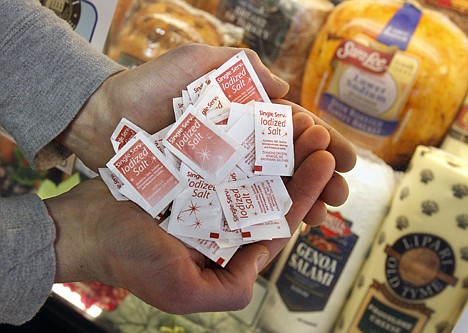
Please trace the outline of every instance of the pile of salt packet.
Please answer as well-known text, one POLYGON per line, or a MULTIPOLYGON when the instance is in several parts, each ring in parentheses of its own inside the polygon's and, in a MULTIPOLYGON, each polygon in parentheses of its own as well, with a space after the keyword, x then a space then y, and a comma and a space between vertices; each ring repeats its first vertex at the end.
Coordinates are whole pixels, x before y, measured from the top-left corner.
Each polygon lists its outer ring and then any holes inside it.
POLYGON ((227 264, 240 246, 262 240, 289 237, 290 231, 285 216, 293 203, 280 176, 292 176, 294 166, 292 107, 271 102, 244 51, 243 50, 219 68, 194 81, 182 92, 182 96, 173 99, 176 122, 157 133, 151 135, 126 119, 122 119, 111 138, 116 154, 99 173, 117 200, 133 200, 154 218, 164 220, 159 224, 163 229, 223 267, 227 264))

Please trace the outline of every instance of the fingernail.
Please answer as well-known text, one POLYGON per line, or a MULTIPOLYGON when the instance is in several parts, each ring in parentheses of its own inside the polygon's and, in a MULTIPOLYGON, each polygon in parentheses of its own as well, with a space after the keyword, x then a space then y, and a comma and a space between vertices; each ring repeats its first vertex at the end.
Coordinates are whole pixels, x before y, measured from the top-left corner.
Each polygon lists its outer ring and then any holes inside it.
POLYGON ((269 254, 267 253, 261 253, 257 258, 256 262, 256 266, 257 272, 258 273, 265 268, 267 262, 269 258, 269 254))

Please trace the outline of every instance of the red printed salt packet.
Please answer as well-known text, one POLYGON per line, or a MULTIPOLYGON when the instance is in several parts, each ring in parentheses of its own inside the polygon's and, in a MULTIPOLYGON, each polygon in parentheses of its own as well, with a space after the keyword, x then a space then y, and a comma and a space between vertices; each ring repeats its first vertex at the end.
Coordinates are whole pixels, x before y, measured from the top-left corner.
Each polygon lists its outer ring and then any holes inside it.
POLYGON ((263 86, 247 56, 244 50, 242 51, 230 59, 210 75, 211 83, 219 85, 228 99, 232 102, 236 102, 241 104, 245 104, 253 100, 261 102, 271 102, 263 86))
POLYGON ((221 229, 223 217, 222 209, 218 198, 214 186, 208 183, 198 174, 182 163, 180 170, 181 175, 187 182, 188 188, 178 195, 173 202, 169 222, 168 232, 175 235, 211 240, 221 238, 222 229, 221 229))
POLYGON ((256 157, 254 169, 255 174, 264 175, 293 176, 294 168, 293 124, 292 121, 292 108, 288 105, 256 102, 254 107, 255 121, 255 145, 256 157))
MULTIPOLYGON (((228 130, 243 116, 248 112, 252 114, 253 116, 254 105, 255 101, 253 101, 246 104, 242 104, 234 102, 231 103, 231 107, 230 107, 228 123, 227 122, 226 130, 228 130)), ((254 123, 253 120, 252 123, 254 123)))
POLYGON ((102 179, 109 189, 111 193, 117 201, 128 201, 129 199, 121 193, 121 189, 124 185, 124 183, 113 173, 107 168, 99 168, 98 170, 100 175, 102 179))
POLYGON ((184 102, 182 97, 175 97, 177 98, 173 98, 173 110, 176 122, 179 119, 184 112, 185 110, 184 102))
POLYGON ((182 98, 184 106, 184 110, 186 110, 187 109, 189 105, 193 105, 193 103, 189 95, 187 90, 182 90, 182 98))
MULTIPOLYGON (((238 245, 226 248, 221 248, 215 241, 199 239, 190 237, 178 236, 174 236, 190 247, 195 249, 210 259, 218 264, 222 267, 225 267, 237 251, 239 247, 238 245)), ((159 224, 159 225, 163 230, 168 231, 168 218, 159 224)))
MULTIPOLYGON (((237 165, 246 175, 250 177, 254 175, 254 166, 256 157, 255 146, 255 135, 253 107, 249 107, 248 105, 241 105, 234 102, 231 111, 241 109, 242 113, 240 117, 226 132, 232 139, 240 144, 247 152, 239 162, 237 165)), ((235 111, 236 116, 237 118, 237 111, 235 111)))
POLYGON ((169 125, 161 130, 149 136, 157 148, 163 153, 164 153, 164 149, 163 140, 169 131, 171 129, 172 125, 169 125))
POLYGON ((179 194, 187 187, 179 172, 174 167, 143 132, 138 132, 130 142, 126 145, 107 163, 107 167, 122 181, 124 185, 121 189, 122 193, 140 206, 153 217, 157 217, 175 198, 179 194))
POLYGON ((278 219, 284 217, 292 205, 292 201, 284 184, 281 178, 276 176, 256 176, 251 178, 219 184, 215 186, 222 208, 230 229, 232 230, 244 228, 248 226, 278 219))
POLYGON ((189 107, 179 120, 172 127, 163 141, 164 146, 193 170, 200 175, 209 183, 214 185, 219 183, 225 179, 229 173, 246 153, 245 149, 241 146, 237 144, 205 117, 197 112, 193 105, 189 107))
POLYGON ((273 239, 280 238, 286 238, 291 236, 289 225, 285 217, 274 220, 268 221, 262 223, 249 226, 241 229, 241 236, 244 241, 257 241, 273 239))
POLYGON ((117 152, 129 141, 139 132, 143 131, 142 129, 125 118, 122 118, 117 126, 111 136, 111 142, 115 152, 117 152))
POLYGON ((205 92, 198 100, 194 105, 195 108, 205 116, 216 124, 228 119, 231 102, 227 98, 219 86, 214 85, 208 87, 205 92))
POLYGON ((192 102, 195 104, 205 91, 210 85, 211 82, 210 75, 215 71, 213 70, 208 73, 195 80, 188 85, 186 89, 192 102))

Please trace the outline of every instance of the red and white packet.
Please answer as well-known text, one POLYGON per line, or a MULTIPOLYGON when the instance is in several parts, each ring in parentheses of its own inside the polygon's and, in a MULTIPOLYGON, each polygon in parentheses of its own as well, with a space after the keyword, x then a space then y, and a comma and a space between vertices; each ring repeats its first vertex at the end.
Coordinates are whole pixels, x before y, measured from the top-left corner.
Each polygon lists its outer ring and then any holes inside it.
POLYGON ((178 195, 173 202, 169 224, 168 232, 174 235, 178 235, 211 240, 220 238, 223 216, 222 209, 214 186, 208 183, 198 174, 182 163, 180 170, 181 175, 186 181, 188 188, 178 195))
POLYGON ((139 205, 153 217, 157 217, 186 187, 185 183, 180 174, 147 136, 144 132, 138 132, 107 164, 108 169, 115 174, 125 185, 120 190, 125 196, 139 205))
POLYGON ((237 165, 246 175, 250 177, 254 175, 254 166, 256 157, 255 154, 255 136, 254 119, 253 108, 246 107, 242 109, 244 111, 240 117, 226 132, 232 139, 240 144, 245 149, 247 153, 243 157, 238 163, 237 165))
MULTIPOLYGON (((174 236, 190 247, 195 249, 210 259, 218 264, 222 267, 225 267, 229 261, 234 255, 238 251, 239 245, 229 247, 225 248, 221 248, 215 241, 199 239, 190 237, 178 236, 174 236)), ((168 233, 168 218, 159 224, 159 226, 168 233)))
POLYGON ((125 118, 122 118, 117 126, 111 136, 111 142, 115 152, 117 152, 129 141, 139 132, 144 132, 142 129, 125 118))
POLYGON ((283 217, 272 221, 268 221, 246 227, 241 229, 241 236, 244 241, 257 241, 273 239, 280 238, 286 238, 291 236, 289 225, 285 217, 283 217))
POLYGON ((251 178, 219 184, 215 186, 226 219, 231 230, 240 229, 253 225, 282 218, 286 215, 292 205, 292 201, 281 178, 276 176, 257 176, 251 178))
POLYGON ((182 97, 176 97, 172 99, 173 105, 173 110, 176 122, 179 119, 184 112, 185 110, 184 102, 182 97))
POLYGON ((163 141, 164 146, 192 169, 199 174, 208 182, 214 185, 223 181, 240 160, 246 153, 245 149, 227 137, 225 133, 216 128, 214 124, 196 111, 197 110, 191 105, 171 129, 163 141))
POLYGON ((102 179, 109 189, 111 193, 117 201, 128 201, 129 199, 121 193, 121 189, 124 185, 124 183, 113 173, 107 168, 99 168, 98 170, 100 175, 102 179))
POLYGON ((252 65, 245 52, 246 51, 241 51, 213 72, 210 76, 211 84, 216 84, 220 86, 226 96, 231 102, 235 102, 245 104, 253 100, 263 102, 271 102, 252 65))
POLYGON ((210 85, 206 90, 202 96, 194 103, 194 107, 200 112, 214 123, 216 124, 223 121, 228 119, 231 102, 227 98, 224 94, 220 87, 216 85, 210 85))
POLYGON ((205 91, 210 85, 211 82, 210 75, 215 71, 213 70, 195 80, 188 85, 186 89, 189 95, 192 102, 195 103, 197 102, 199 98, 205 91))
POLYGON ((255 146, 256 156, 254 169, 254 173, 258 175, 267 175, 292 176, 294 169, 293 123, 292 122, 292 108, 288 105, 256 102, 254 107, 255 121, 255 146))

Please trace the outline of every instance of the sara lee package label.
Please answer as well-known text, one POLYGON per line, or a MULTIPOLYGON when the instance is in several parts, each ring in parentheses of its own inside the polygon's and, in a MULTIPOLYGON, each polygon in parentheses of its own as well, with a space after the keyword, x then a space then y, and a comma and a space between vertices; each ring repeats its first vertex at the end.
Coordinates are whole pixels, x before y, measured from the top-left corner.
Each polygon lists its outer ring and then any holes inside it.
POLYGON ((152 216, 162 220, 161 227, 190 247, 195 249, 223 267, 227 264, 240 246, 258 241, 289 237, 291 233, 285 217, 292 203, 283 181, 279 175, 289 175, 293 165, 292 126, 292 111, 283 105, 271 104, 244 51, 239 53, 224 65, 194 81, 172 100, 176 122, 156 133, 148 134, 126 118, 121 120, 110 139, 117 154, 107 163, 108 169, 100 170, 101 176, 117 200, 132 200, 152 216), (260 176, 253 172, 258 160, 258 151, 265 157, 272 148, 263 144, 268 141, 266 135, 256 135, 256 110, 273 115, 272 119, 281 124, 266 120, 270 127, 281 127, 280 141, 286 152, 272 152, 283 157, 283 161, 270 167, 265 165, 260 176), (223 82, 238 83, 236 95, 223 82))

